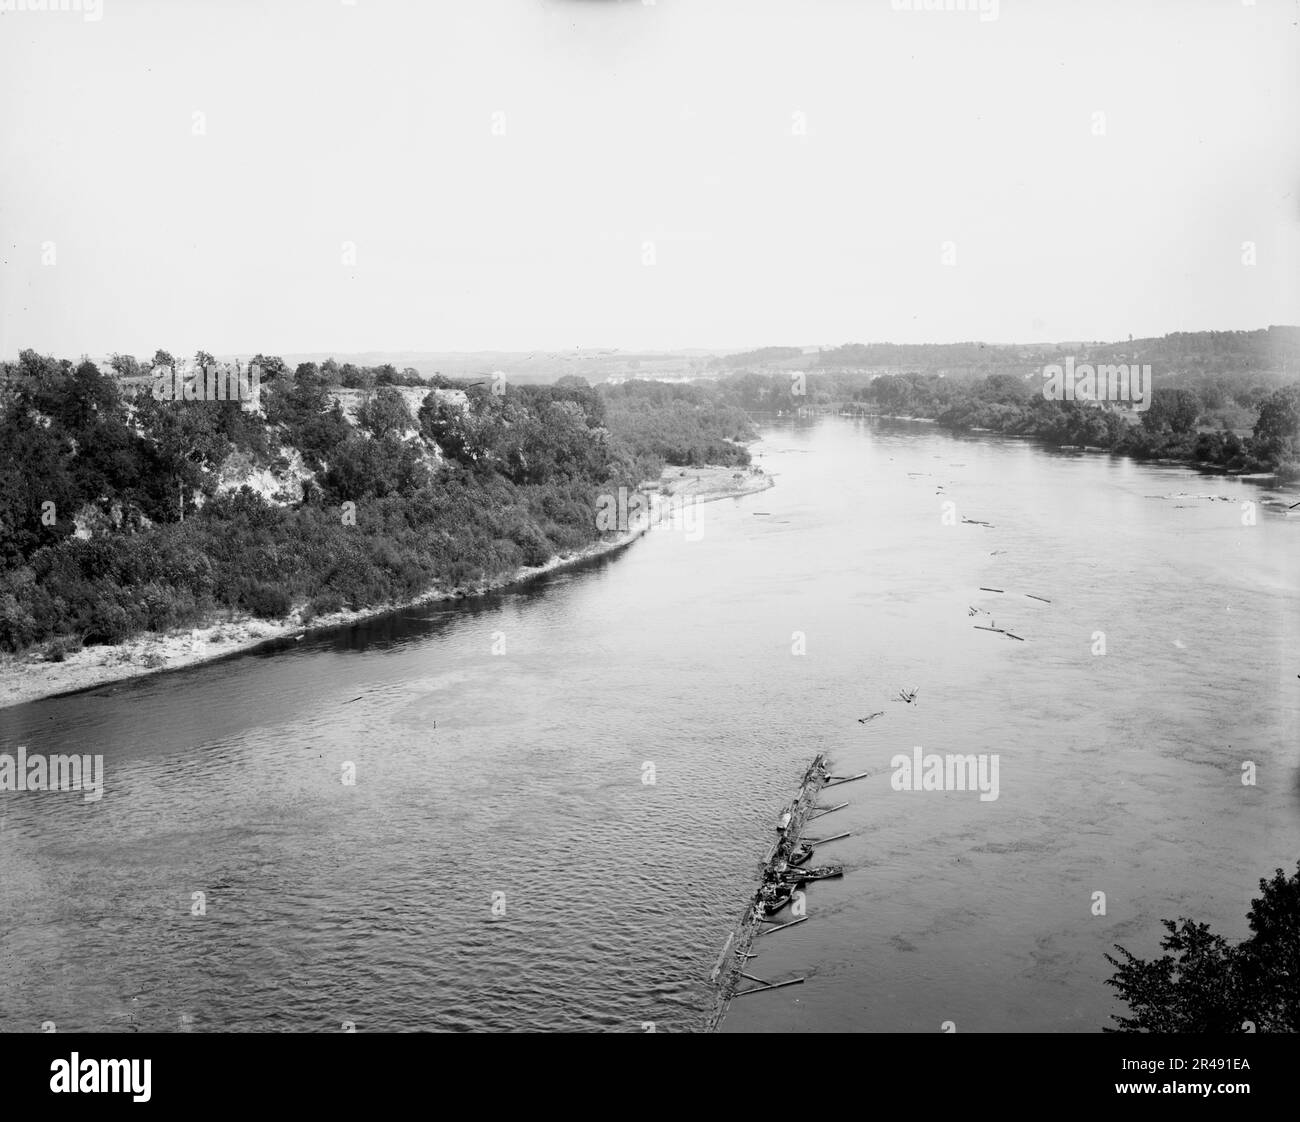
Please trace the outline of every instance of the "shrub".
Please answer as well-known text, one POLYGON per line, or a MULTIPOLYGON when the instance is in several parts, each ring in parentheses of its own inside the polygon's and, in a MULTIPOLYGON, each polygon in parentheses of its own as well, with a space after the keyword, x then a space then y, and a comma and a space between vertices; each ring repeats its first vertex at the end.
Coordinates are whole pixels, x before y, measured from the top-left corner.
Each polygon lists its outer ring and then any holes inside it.
POLYGON ((74 653, 84 648, 80 636, 63 636, 53 640, 47 647, 45 653, 45 660, 54 663, 62 663, 68 654, 74 653))
POLYGON ((241 590, 239 604, 257 617, 267 619, 280 619, 287 615, 291 608, 291 599, 289 594, 284 588, 259 581, 252 581, 245 584, 241 590))
MULTIPOLYGON (((335 591, 331 589, 327 589, 314 596, 310 602, 307 609, 313 618, 319 615, 327 615, 340 611, 344 606, 342 597, 335 591)), ((304 614, 304 623, 307 618, 304 614)))

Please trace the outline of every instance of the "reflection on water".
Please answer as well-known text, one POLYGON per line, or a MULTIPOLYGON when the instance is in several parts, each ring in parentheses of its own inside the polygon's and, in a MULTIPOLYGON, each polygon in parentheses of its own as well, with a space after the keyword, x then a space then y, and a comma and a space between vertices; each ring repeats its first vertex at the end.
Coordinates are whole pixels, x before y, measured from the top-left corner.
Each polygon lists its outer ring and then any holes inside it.
POLYGON ((779 483, 771 492, 702 508, 703 537, 656 531, 622 554, 479 600, 432 606, 269 652, 0 712, 0 750, 104 753, 107 793, 93 805, 74 795, 0 794, 0 1028, 257 1030, 574 1029, 697 1028, 708 1005, 707 973, 748 895, 777 810, 814 751, 829 750, 841 771, 881 773, 843 790, 851 805, 825 822, 854 835, 818 855, 846 864, 845 879, 810 886, 808 923, 762 943, 763 976, 807 975, 806 985, 735 1002, 726 1029, 939 1030, 1097 1031, 1116 1007, 1104 982, 1111 943, 1153 952, 1161 917, 1188 913, 1239 939, 1256 880, 1298 856, 1296 522, 1265 514, 1245 528, 1237 501, 1150 498, 1179 491, 1259 498, 1249 484, 1101 457, 1059 457, 1022 441, 950 437, 929 426, 834 419, 771 426, 758 450, 779 483), (1000 797, 890 789, 889 758, 919 745, 927 752, 1000 755, 1000 797), (1026 642, 974 628, 984 614, 1026 642), (1241 785, 1242 760, 1257 762, 1258 785, 1241 785), (905 685, 920 689, 914 706, 889 700, 905 685), (1096 891, 1106 892, 1107 915, 1091 915, 1096 891), (954 502, 959 524, 944 525, 943 502, 954 502))

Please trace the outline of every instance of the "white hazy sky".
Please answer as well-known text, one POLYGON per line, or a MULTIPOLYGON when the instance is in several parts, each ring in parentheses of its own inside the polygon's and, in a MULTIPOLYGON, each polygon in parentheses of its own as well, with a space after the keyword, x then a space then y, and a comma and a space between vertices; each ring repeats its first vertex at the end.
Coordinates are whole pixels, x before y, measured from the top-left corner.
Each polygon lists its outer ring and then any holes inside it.
POLYGON ((972 12, 897 12, 889 0, 354 0, 105 0, 98 21, 77 12, 9 10, 0 20, 0 356, 28 347, 59 354, 325 351, 729 347, 874 341, 1095 339, 1300 322, 1300 8, 1294 0, 1003 0, 993 21, 972 12), (1243 265, 1243 242, 1254 242, 1257 264, 1243 265))

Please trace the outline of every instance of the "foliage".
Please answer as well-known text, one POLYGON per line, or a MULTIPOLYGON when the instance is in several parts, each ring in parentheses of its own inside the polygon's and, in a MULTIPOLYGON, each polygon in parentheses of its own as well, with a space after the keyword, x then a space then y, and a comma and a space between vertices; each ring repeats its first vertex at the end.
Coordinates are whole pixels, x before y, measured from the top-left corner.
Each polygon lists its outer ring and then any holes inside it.
POLYGON ((1106 1031, 1207 1033, 1300 1031, 1300 866, 1298 862, 1296 874, 1288 878, 1279 867, 1271 880, 1259 880, 1261 896, 1253 901, 1247 918, 1252 935, 1236 946, 1211 931, 1208 925, 1183 918, 1177 923, 1165 919, 1161 948, 1168 953, 1153 961, 1142 960, 1117 945, 1121 957, 1105 956, 1116 970, 1107 983, 1117 989, 1133 1015, 1112 1017, 1120 1028, 1106 1031))
MULTIPOLYGON (((414 417, 398 386, 425 385, 415 371, 304 362, 291 373, 280 359, 260 355, 263 413, 228 401, 155 401, 148 385, 131 386, 140 369, 130 356, 116 356, 110 372, 26 352, 0 376, 0 646, 11 651, 53 640, 56 654, 86 644, 116 643, 133 634, 195 625, 226 609, 282 619, 297 606, 308 615, 396 602, 437 585, 453 587, 498 577, 582 548, 599 538, 594 511, 599 495, 658 476, 664 461, 745 463, 746 415, 713 392, 647 383, 609 395, 572 376, 549 386, 508 387, 503 394, 438 379, 414 417), (222 482, 222 467, 285 470, 296 448, 307 471, 301 503, 271 502, 246 485, 235 491, 222 482), (334 390, 351 379, 376 387, 349 424, 334 390)), ((153 361, 173 366, 172 355, 159 350, 153 361)))

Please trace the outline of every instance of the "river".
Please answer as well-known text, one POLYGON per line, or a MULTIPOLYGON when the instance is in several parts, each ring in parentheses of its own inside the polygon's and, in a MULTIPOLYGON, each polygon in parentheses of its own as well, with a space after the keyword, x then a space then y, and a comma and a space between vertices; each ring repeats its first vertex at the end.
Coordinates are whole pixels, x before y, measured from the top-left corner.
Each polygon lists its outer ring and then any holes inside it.
POLYGON ((1300 522, 1265 513, 1243 525, 1241 502, 1264 494, 1253 484, 1098 455, 1067 455, 1004 437, 954 437, 928 424, 830 417, 767 424, 755 450, 775 489, 697 508, 698 525, 654 531, 623 552, 472 602, 442 603, 261 653, 0 711, 0 751, 102 753, 106 793, 95 803, 69 792, 0 794, 0 1030, 140 1030, 696 1030, 710 1007, 709 971, 750 894, 778 812, 814 752, 828 751, 839 773, 874 772, 841 791, 850 805, 823 823, 853 835, 818 852, 847 875, 808 887, 809 922, 762 940, 751 970, 766 978, 806 977, 804 985, 735 1000, 723 1030, 1012 1031, 1097 1031, 1122 1009, 1105 983, 1113 943, 1147 956, 1157 950, 1161 918, 1188 914, 1237 940, 1258 879, 1300 857, 1300 656, 1297 575, 1300 522), (893 790, 889 761, 919 745, 927 752, 998 755, 999 794, 893 790), (1025 640, 975 629, 994 621, 1025 640))

